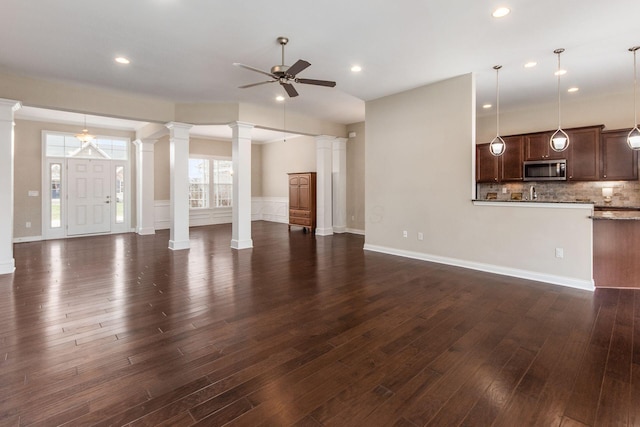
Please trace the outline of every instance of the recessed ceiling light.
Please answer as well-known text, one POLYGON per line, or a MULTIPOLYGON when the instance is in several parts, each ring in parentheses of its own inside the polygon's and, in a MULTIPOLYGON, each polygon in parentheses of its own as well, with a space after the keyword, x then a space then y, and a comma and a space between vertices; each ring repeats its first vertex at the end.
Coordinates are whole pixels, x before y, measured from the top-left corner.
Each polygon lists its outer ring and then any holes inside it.
POLYGON ((565 75, 567 72, 567 70, 563 69, 559 69, 561 70, 558 70, 553 74, 557 76, 565 75))
POLYGON ((357 65, 355 65, 351 67, 351 71, 355 73, 361 72, 362 70, 361 66, 357 65))
POLYGON ((510 9, 506 7, 500 7, 496 9, 495 9, 493 13, 492 14, 493 17, 498 18, 504 17, 510 13, 510 9))
POLYGON ((570 87, 567 91, 570 93, 576 92, 580 90, 579 89, 578 87, 570 87))
POLYGON ((526 68, 532 68, 536 66, 537 64, 537 62, 533 61, 531 61, 524 64, 525 69, 526 68))
POLYGON ((275 101, 281 102, 285 100, 284 96, 280 95, 278 95, 275 99, 277 100, 275 101))
POLYGON ((115 61, 120 64, 130 64, 130 60, 125 57, 120 56, 115 58, 115 61))
POLYGON ((485 104, 481 107, 484 109, 488 109, 492 107, 492 104, 486 103, 488 104, 485 104))

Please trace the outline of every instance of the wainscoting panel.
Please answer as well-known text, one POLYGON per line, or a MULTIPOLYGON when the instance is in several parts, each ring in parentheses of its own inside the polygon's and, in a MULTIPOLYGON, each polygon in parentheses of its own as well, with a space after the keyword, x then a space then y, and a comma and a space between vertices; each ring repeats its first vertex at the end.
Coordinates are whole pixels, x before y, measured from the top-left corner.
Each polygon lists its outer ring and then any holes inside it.
MULTIPOLYGON (((267 198, 259 197, 252 197, 252 221, 263 220, 273 222, 288 223, 288 198, 284 197, 271 197, 267 198)), ((190 210, 190 226, 198 226, 215 224, 232 223, 232 212, 231 208, 213 208, 211 209, 204 209, 190 210)), ((154 205, 155 225, 156 230, 166 229, 170 228, 170 200, 156 200, 154 205)))

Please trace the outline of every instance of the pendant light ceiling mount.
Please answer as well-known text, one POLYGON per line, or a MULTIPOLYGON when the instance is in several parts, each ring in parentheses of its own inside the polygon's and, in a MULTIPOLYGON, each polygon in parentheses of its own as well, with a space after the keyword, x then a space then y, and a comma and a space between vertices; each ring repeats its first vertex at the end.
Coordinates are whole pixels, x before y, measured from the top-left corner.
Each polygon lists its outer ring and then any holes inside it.
POLYGON ((489 146, 490 153, 494 156, 499 156, 503 155, 506 149, 506 144, 500 135, 499 128, 499 70, 503 67, 500 65, 496 65, 492 68, 496 71, 496 136, 491 142, 489 146))
POLYGON ((561 94, 560 87, 561 67, 560 56, 566 50, 562 48, 558 48, 552 52, 558 56, 558 65, 556 73, 557 77, 557 86, 558 108, 558 129, 553 134, 550 139, 550 146, 553 151, 562 152, 568 148, 570 141, 569 137, 566 132, 563 131, 561 125, 561 94))
POLYGON ((628 49, 629 51, 633 53, 634 59, 634 93, 633 91, 634 99, 634 127, 628 135, 627 139, 627 143, 631 149, 636 150, 640 150, 640 130, 638 127, 637 102, 637 72, 636 53, 640 48, 640 46, 635 46, 628 49))

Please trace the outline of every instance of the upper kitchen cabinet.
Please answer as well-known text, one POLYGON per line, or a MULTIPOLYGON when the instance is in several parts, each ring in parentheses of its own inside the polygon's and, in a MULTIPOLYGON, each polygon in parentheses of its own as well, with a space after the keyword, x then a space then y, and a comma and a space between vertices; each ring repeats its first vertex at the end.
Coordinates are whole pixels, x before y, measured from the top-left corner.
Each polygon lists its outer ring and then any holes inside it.
POLYGON ((489 149, 489 144, 480 144, 476 146, 476 181, 479 183, 491 183, 517 181, 522 181, 523 167, 522 165, 524 153, 522 136, 503 137, 506 145, 504 154, 501 156, 493 156, 489 149))
POLYGON ((600 141, 601 131, 603 126, 591 126, 593 127, 576 128, 566 130, 570 142, 566 152, 567 160, 567 179, 574 181, 594 181, 599 179, 600 171, 600 141))
POLYGON ((504 154, 501 157, 501 161, 499 161, 500 175, 500 180, 504 182, 509 181, 523 181, 524 142, 522 136, 510 136, 503 138, 506 145, 504 154))
POLYGON ((551 149, 550 144, 550 139, 553 133, 554 132, 543 132, 539 133, 536 133, 524 135, 525 160, 538 160, 561 159, 566 159, 566 152, 557 152, 551 149))
POLYGON ((603 131, 601 141, 601 159, 600 180, 638 180, 638 152, 634 150, 630 149, 626 141, 629 129, 625 130, 603 131))
POLYGON ((498 157, 492 155, 489 148, 489 144, 478 144, 476 147, 476 181, 479 183, 493 183, 498 182, 498 157))

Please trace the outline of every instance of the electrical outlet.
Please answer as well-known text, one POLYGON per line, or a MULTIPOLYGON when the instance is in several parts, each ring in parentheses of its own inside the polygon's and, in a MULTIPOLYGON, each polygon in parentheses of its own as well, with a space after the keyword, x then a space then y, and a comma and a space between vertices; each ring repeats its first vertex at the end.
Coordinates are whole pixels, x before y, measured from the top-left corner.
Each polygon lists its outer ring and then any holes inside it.
POLYGON ((352 221, 356 220, 355 219, 355 215, 352 215, 351 218, 352 221))
POLYGON ((404 230, 403 233, 403 237, 406 238, 408 237, 408 233, 407 230, 404 230))
POLYGON ((507 193, 507 189, 508 188, 504 187, 502 189, 502 194, 506 194, 507 193))
POLYGON ((422 232, 418 232, 417 237, 418 240, 421 241, 424 239, 424 236, 422 232))
POLYGON ((27 221, 25 225, 26 228, 31 228, 31 222, 29 221, 27 221))
POLYGON ((555 248, 555 257, 558 258, 562 258, 564 257, 564 253, 563 248, 555 248))

